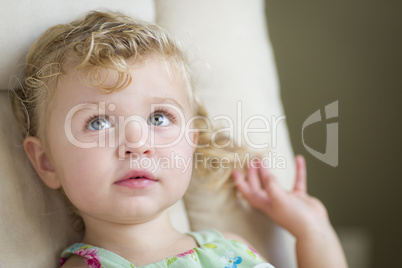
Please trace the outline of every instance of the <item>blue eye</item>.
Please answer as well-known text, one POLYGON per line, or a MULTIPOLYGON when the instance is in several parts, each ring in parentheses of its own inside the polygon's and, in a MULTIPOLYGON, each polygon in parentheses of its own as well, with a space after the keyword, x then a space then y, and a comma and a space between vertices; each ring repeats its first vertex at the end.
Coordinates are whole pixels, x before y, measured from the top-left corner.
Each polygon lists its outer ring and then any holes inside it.
POLYGON ((91 130, 104 130, 102 129, 110 128, 112 125, 109 121, 108 119, 101 117, 96 117, 89 121, 87 128, 91 130))
POLYGON ((148 123, 156 126, 166 126, 170 124, 171 122, 168 117, 168 116, 165 115, 160 113, 156 113, 151 115, 148 121, 148 123))

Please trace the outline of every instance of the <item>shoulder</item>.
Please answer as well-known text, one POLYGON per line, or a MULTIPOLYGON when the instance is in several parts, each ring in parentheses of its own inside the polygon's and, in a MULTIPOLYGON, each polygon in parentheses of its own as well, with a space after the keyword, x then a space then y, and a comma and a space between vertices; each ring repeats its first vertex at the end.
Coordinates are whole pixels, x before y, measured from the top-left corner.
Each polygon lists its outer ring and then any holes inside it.
POLYGON ((88 267, 84 260, 84 258, 80 256, 72 255, 64 264, 62 267, 63 268, 86 268, 88 267))
POLYGON ((234 233, 229 232, 225 231, 220 231, 224 238, 227 239, 235 240, 244 244, 250 249, 258 255, 260 258, 266 262, 265 258, 260 254, 256 251, 255 251, 253 246, 246 240, 242 237, 241 236, 234 233))
POLYGON ((226 231, 220 231, 224 238, 226 239, 230 239, 238 241, 243 243, 247 245, 249 245, 249 243, 242 237, 234 233, 226 231))

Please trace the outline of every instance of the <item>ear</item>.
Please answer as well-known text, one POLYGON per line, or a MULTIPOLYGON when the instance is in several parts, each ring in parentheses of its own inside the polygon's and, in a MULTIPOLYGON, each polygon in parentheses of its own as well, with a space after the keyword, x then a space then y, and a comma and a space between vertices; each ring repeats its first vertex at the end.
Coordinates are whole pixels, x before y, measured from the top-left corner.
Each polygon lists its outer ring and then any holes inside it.
POLYGON ((43 149, 41 142, 38 138, 32 136, 28 136, 24 141, 24 148, 27 155, 31 163, 35 169, 37 173, 44 183, 49 187, 53 189, 57 189, 61 187, 61 184, 57 177, 56 173, 50 162, 48 157, 43 149))

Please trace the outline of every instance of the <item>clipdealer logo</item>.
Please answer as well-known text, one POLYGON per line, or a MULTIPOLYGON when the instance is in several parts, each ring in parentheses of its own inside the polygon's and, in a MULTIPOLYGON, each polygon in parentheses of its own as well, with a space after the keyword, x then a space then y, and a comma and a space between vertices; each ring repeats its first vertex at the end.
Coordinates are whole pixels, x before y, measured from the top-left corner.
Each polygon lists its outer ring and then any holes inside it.
MULTIPOLYGON (((304 132, 305 128, 314 124, 322 121, 321 112, 321 108, 309 116, 304 122, 302 128, 302 141, 304 146, 308 152, 318 159, 327 164, 333 167, 338 167, 338 152, 339 148, 338 143, 338 122, 334 123, 326 123, 326 148, 324 154, 312 148, 305 143, 304 136, 304 132)), ((338 100, 325 106, 324 111, 325 116, 325 120, 333 118, 338 118, 338 100)))

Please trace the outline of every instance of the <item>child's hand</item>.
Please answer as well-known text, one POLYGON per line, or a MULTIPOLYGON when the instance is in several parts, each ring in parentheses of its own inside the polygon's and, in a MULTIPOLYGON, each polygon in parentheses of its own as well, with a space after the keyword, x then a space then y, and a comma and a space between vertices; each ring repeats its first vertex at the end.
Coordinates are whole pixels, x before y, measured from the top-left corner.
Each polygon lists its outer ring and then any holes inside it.
POLYGON ((282 189, 271 172, 267 169, 262 167, 260 162, 257 166, 248 168, 246 178, 238 171, 233 171, 233 177, 236 183, 237 188, 246 200, 253 206, 259 209, 269 216, 275 222, 287 230, 297 238, 314 234, 318 232, 326 231, 330 225, 326 209, 322 203, 317 199, 308 195, 306 189, 306 167, 304 158, 301 156, 296 156, 296 178, 294 187, 292 191, 288 192, 282 189))

